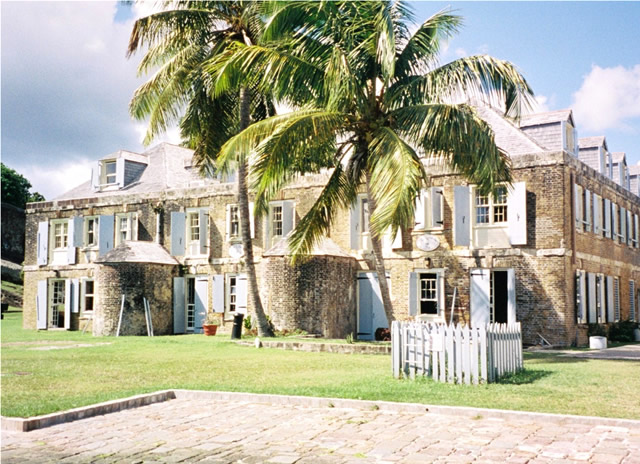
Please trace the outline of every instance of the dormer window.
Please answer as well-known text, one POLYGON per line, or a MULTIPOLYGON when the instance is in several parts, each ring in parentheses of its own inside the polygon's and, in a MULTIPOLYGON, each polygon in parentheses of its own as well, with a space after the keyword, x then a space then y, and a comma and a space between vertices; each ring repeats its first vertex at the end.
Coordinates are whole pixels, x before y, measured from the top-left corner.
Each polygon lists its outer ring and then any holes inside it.
POLYGON ((116 162, 114 161, 106 161, 105 163, 104 161, 105 177, 105 182, 103 182, 107 185, 116 184, 116 162))

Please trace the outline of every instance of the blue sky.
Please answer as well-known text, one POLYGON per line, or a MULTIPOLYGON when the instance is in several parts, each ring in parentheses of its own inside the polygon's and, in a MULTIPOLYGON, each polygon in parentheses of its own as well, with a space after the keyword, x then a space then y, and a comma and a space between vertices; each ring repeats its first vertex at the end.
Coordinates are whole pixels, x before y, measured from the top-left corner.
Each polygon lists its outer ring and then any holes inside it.
MULTIPOLYGON (((127 6, 113 2, 0 2, 1 24, 1 73, 2 161, 23 174, 49 199, 89 179, 91 161, 119 149, 142 151, 141 141, 145 128, 144 122, 132 121, 126 107, 135 89, 144 80, 136 77, 137 56, 129 60, 125 58, 126 45, 134 18, 147 14, 150 4, 127 6)), ((625 151, 629 165, 640 162, 640 49, 639 42, 640 2, 414 2, 417 19, 421 21, 440 9, 450 7, 464 18, 464 26, 443 51, 442 61, 450 61, 460 56, 485 53, 514 62, 528 80, 539 100, 541 110, 572 108, 580 136, 606 135, 610 151, 625 151)), ((165 135, 164 140, 177 141, 177 130, 165 135)))

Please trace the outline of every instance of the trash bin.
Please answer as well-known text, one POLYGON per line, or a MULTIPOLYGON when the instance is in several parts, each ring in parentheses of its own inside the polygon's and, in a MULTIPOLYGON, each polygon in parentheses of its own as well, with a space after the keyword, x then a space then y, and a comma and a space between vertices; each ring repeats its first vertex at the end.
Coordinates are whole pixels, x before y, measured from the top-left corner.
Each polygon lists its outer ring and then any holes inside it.
POLYGON ((240 313, 234 316, 234 320, 232 329, 231 338, 232 339, 241 339, 242 333, 243 322, 244 314, 240 313))

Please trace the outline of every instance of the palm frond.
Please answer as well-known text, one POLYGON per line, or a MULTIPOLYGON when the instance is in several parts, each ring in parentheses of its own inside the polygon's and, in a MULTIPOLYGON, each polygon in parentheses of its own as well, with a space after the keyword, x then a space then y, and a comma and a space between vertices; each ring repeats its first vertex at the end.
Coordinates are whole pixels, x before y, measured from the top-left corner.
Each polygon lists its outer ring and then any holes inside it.
POLYGON ((292 264, 299 262, 305 258, 330 230, 338 210, 342 208, 348 208, 357 197, 357 185, 352 182, 350 177, 341 164, 338 163, 314 204, 296 226, 289 238, 289 249, 292 254, 292 264))
POLYGON ((483 101, 499 108, 506 104, 506 113, 510 116, 518 116, 524 107, 530 107, 533 103, 533 92, 524 78, 511 63, 491 57, 486 55, 458 59, 439 67, 421 76, 411 76, 394 83, 387 94, 385 103, 391 110, 405 106, 426 103, 443 103, 456 101, 465 98, 483 101))
POLYGON ((398 227, 409 227, 413 218, 413 211, 415 198, 420 189, 421 181, 426 178, 423 166, 414 150, 394 131, 388 127, 381 127, 375 134, 369 146, 369 171, 371 175, 371 192, 377 205, 370 219, 370 230, 379 237, 391 226, 394 234, 398 227))
POLYGON ((486 193, 492 191, 499 182, 511 182, 509 158, 496 147, 493 131, 486 122, 479 117, 472 107, 465 104, 452 105, 446 104, 427 104, 407 107, 394 111, 390 116, 393 120, 397 131, 415 146, 420 147, 430 158, 443 160, 453 169, 477 185, 480 191, 486 193))
POLYGON ((462 21, 461 17, 451 14, 448 9, 438 12, 424 21, 408 40, 401 52, 397 57, 395 77, 399 79, 403 79, 410 75, 417 75, 426 72, 434 67, 437 62, 442 42, 454 35, 458 31, 462 21))
POLYGON ((285 117, 271 136, 267 138, 257 147, 252 162, 251 183, 256 192, 256 210, 262 214, 268 210, 268 203, 288 181, 297 176, 306 173, 317 172, 321 169, 335 166, 336 139, 345 126, 345 115, 340 113, 333 113, 326 111, 317 111, 300 117, 296 112, 285 117))

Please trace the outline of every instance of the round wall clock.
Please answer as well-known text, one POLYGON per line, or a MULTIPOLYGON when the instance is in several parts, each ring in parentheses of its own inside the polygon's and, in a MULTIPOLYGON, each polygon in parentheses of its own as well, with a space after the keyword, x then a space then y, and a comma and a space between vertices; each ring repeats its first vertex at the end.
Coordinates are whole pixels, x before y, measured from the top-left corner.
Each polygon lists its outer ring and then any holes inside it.
POLYGON ((233 258, 239 258, 243 256, 244 254, 244 250, 242 244, 234 244, 229 247, 229 256, 233 258))
POLYGON ((440 244, 438 237, 429 234, 425 234, 419 237, 416 244, 419 249, 425 251, 432 251, 438 248, 440 244))

